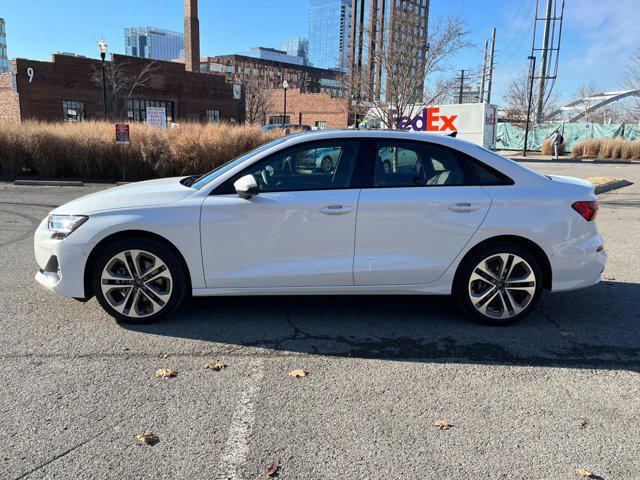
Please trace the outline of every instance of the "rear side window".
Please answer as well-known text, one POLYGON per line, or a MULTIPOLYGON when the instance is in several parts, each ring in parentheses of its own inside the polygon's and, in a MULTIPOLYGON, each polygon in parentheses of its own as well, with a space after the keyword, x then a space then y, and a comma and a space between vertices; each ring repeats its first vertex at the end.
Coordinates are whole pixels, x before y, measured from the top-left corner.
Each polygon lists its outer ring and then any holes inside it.
POLYGON ((424 186, 428 187, 445 186, 498 185, 509 183, 503 175, 469 156, 455 150, 428 143, 392 140, 381 140, 376 142, 376 154, 373 183, 373 187, 409 187, 424 186))

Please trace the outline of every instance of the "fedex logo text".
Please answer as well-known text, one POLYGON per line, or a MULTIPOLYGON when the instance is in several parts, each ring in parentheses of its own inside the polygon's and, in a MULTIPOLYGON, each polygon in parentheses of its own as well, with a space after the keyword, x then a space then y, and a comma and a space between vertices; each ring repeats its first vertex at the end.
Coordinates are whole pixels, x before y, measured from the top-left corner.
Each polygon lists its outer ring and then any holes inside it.
POLYGON ((441 131, 457 131, 455 124, 458 115, 453 115, 447 116, 439 114, 441 108, 437 107, 433 107, 429 108, 424 108, 422 112, 413 118, 407 116, 399 117, 398 120, 398 128, 403 130, 426 131, 434 132, 441 131))

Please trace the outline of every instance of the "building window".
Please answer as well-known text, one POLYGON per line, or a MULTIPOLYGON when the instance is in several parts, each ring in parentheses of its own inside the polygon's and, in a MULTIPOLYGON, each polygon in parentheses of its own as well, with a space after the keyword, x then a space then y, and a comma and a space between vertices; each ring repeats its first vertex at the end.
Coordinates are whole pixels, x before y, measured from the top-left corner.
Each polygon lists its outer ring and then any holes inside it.
POLYGON ((270 116, 269 119, 269 124, 278 124, 276 125, 290 124, 291 122, 290 116, 288 115, 285 117, 281 115, 276 115, 278 116, 270 116))
POLYGON ((244 75, 249 75, 250 73, 250 68, 245 66, 243 71, 244 75))
POLYGON ((166 112, 166 119, 168 123, 174 121, 174 106, 173 102, 169 101, 145 100, 137 99, 129 99, 127 103, 127 118, 132 121, 146 122, 146 107, 164 107, 166 112))
POLYGON ((206 112, 206 116, 208 124, 209 123, 219 123, 220 121, 220 111, 218 110, 212 109, 208 109, 206 112))
POLYGON ((315 127, 320 130, 325 129, 327 129, 327 122, 325 121, 316 121, 315 123, 315 127))
POLYGON ((230 65, 227 65, 226 68, 226 72, 229 73, 234 73, 234 66, 230 65))
POLYGON ((69 101, 63 101, 63 110, 65 121, 72 122, 77 122, 81 121, 85 119, 85 108, 83 102, 69 101))

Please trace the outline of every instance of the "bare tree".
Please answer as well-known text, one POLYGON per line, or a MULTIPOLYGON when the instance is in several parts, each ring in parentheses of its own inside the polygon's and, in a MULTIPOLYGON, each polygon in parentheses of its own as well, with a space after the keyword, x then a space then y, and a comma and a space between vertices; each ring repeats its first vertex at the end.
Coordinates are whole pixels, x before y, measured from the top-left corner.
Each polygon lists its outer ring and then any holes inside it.
POLYGON ((411 115, 415 104, 430 105, 441 101, 449 90, 450 84, 442 77, 448 69, 447 61, 459 51, 470 46, 468 39, 469 31, 461 16, 450 16, 438 19, 430 25, 427 38, 416 38, 416 32, 422 32, 424 19, 410 11, 400 8, 395 11, 393 22, 393 37, 383 42, 375 42, 376 32, 383 30, 374 22, 364 33, 362 43, 370 49, 367 53, 369 61, 360 68, 356 64, 350 76, 350 82, 348 86, 356 112, 369 112, 369 116, 376 120, 383 126, 390 129, 398 128, 398 118, 405 115, 411 115))
POLYGON ((243 83, 245 98, 245 113, 246 123, 250 125, 257 125, 264 124, 268 112, 272 109, 271 90, 268 85, 256 78, 252 78, 243 83))
MULTIPOLYGON (((632 56, 629 64, 621 82, 623 87, 630 90, 635 90, 640 89, 640 49, 638 49, 632 56)), ((625 102, 623 114, 626 119, 631 122, 640 122, 640 97, 636 96, 629 99, 629 101, 625 102)))
MULTIPOLYGON (((153 74, 160 68, 157 62, 146 63, 143 67, 138 70, 132 69, 130 60, 122 60, 120 61, 112 60, 105 63, 106 85, 108 94, 111 100, 111 110, 113 119, 118 119, 122 118, 124 111, 125 101, 131 97, 136 90, 147 88, 153 86, 153 74)), ((101 86, 103 82, 101 68, 94 68, 92 74, 92 80, 97 84, 101 86)))
MULTIPOLYGON (((512 80, 508 87, 506 95, 503 96, 503 102, 507 120, 511 123, 523 126, 526 122, 529 103, 530 82, 529 71, 525 70, 522 74, 512 80)), ((546 118, 559 109, 558 95, 555 91, 548 98, 544 105, 542 117, 548 120, 553 120, 550 118, 546 118)), ((536 100, 536 89, 534 84, 533 95, 531 101, 532 109, 531 122, 535 122, 535 116, 534 111, 536 100)))

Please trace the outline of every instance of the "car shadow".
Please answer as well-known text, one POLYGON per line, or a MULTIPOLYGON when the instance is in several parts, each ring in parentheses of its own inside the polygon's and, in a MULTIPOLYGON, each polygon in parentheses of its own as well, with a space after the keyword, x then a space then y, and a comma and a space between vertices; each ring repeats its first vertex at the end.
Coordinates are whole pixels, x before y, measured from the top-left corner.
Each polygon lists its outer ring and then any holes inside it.
POLYGON ((292 352, 371 359, 392 359, 401 361, 444 362, 607 369, 640 371, 640 283, 604 282, 596 286, 573 292, 544 294, 535 311, 517 324, 500 328, 478 325, 461 313, 453 297, 417 296, 297 296, 193 298, 188 301, 170 319, 158 324, 122 327, 141 333, 191 339, 230 345, 257 347, 277 352, 292 352))

